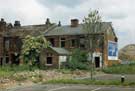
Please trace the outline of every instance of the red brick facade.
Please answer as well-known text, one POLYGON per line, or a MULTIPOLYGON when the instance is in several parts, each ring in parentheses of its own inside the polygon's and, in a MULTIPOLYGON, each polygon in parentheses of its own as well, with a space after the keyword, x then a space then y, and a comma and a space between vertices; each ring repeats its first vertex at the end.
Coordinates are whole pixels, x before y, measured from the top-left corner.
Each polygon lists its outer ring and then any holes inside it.
MULTIPOLYGON (((11 34, 10 35, 10 31, 15 31, 18 32, 19 30, 20 34, 22 33, 20 32, 25 33, 26 31, 27 35, 31 34, 32 33, 27 33, 27 30, 30 31, 30 32, 41 30, 41 31, 44 30, 43 32, 47 30, 47 31, 51 31, 56 28, 57 29, 62 28, 63 30, 63 31, 67 32, 67 34, 59 34, 59 32, 56 36, 55 33, 51 35, 51 34, 49 35, 45 34, 45 36, 50 43, 51 43, 53 47, 59 47, 64 48, 70 51, 71 51, 76 48, 79 48, 83 50, 88 51, 87 39, 85 38, 85 34, 84 34, 81 32, 79 31, 84 31, 82 30, 78 31, 81 33, 79 35, 78 32, 74 32, 79 30, 76 29, 79 29, 81 25, 77 25, 79 21, 74 20, 73 19, 71 25, 65 27, 63 26, 57 26, 49 30, 45 29, 44 27, 42 28, 41 26, 47 26, 45 25, 41 25, 29 26, 31 27, 27 26, 21 27, 21 24, 17 24, 21 22, 16 22, 16 24, 14 26, 10 25, 10 29, 7 23, 2 19, 0 22, 0 64, 9 63, 13 63, 18 64, 19 57, 21 49, 22 43, 22 35, 18 35, 16 34, 15 36, 14 32, 11 34), (68 34, 71 32, 76 33, 76 34, 68 34), (33 30, 30 28, 33 27, 33 30), (72 31, 69 30, 72 29, 72 31), (5 60, 5 61, 3 60, 4 58, 5 60), (71 31, 69 32, 66 31, 71 31), (75 21, 75 23, 73 22, 75 21), (36 26, 36 30, 35 28, 36 26)), ((95 34, 97 37, 96 41, 95 39, 96 47, 95 52, 103 54, 102 55, 102 61, 103 61, 102 65, 104 66, 108 66, 113 64, 113 61, 108 60, 108 42, 109 40, 117 42, 117 38, 115 34, 111 25, 111 23, 108 28, 103 31, 105 32, 95 34), (101 42, 102 44, 99 43, 101 42)), ((58 66, 58 54, 56 53, 53 54, 51 50, 49 53, 45 53, 45 54, 47 57, 52 56, 53 56, 54 60, 52 64, 54 64, 55 67, 58 66)), ((119 61, 114 61, 115 62, 117 63, 119 61)), ((42 55, 42 59, 44 59, 43 56, 42 55)), ((56 30, 54 31, 58 31, 60 30, 56 30)), ((38 32, 34 33, 36 34, 38 32)), ((47 64, 45 63, 45 60, 44 64, 47 64)), ((48 26, 47 28, 49 29, 48 26)), ((45 59, 46 60, 46 58, 45 59)))

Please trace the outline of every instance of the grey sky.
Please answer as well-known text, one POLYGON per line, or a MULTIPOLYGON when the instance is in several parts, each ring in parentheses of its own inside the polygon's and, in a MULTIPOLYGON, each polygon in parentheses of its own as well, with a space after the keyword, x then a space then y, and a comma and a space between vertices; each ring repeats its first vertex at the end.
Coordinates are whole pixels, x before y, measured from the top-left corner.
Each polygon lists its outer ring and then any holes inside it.
POLYGON ((37 1, 44 5, 51 8, 52 7, 54 7, 58 5, 61 5, 69 7, 74 7, 84 1, 85 0, 39 0, 37 1))
POLYGON ((62 23, 63 24, 69 24, 71 18, 78 18, 80 21, 81 22, 85 15, 86 16, 87 15, 90 9, 98 9, 103 19, 103 21, 111 21, 115 30, 117 35, 118 35, 119 41, 119 48, 120 48, 127 44, 135 43, 135 26, 134 28, 135 20, 135 0, 0 0, 0 17, 6 18, 5 19, 6 21, 11 22, 13 23, 16 19, 22 21, 20 22, 24 25, 31 24, 37 24, 44 23, 46 18, 48 17, 52 20, 51 21, 56 23, 60 20, 62 23))

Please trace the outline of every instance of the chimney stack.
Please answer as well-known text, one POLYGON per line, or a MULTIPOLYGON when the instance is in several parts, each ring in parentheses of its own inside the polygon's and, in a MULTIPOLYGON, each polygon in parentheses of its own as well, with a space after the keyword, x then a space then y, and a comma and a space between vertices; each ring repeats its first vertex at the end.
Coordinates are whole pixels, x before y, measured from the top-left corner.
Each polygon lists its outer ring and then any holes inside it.
POLYGON ((46 25, 50 25, 51 23, 50 24, 50 20, 51 19, 47 18, 45 23, 46 25))
POLYGON ((1 18, 1 22, 4 22, 4 18, 1 18))
POLYGON ((59 21, 58 25, 60 28, 61 24, 61 21, 59 21))
POLYGON ((5 23, 4 18, 1 18, 0 23, 0 32, 3 31, 1 32, 6 31, 6 21, 5 23))
POLYGON ((79 20, 77 19, 71 19, 71 27, 77 27, 79 24, 79 20))
POLYGON ((20 27, 21 26, 20 21, 15 21, 14 26, 15 27, 20 27))
POLYGON ((4 18, 1 18, 1 19, 0 23, 4 25, 6 25, 6 21, 5 23, 4 18))

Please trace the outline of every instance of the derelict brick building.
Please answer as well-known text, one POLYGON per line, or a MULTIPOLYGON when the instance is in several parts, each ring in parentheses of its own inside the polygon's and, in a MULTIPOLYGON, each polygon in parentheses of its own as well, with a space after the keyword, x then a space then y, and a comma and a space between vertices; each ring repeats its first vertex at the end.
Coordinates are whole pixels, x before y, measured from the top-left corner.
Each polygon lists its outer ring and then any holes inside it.
MULTIPOLYGON (((87 40, 85 36, 87 35, 87 32, 83 30, 83 24, 79 24, 79 21, 76 19, 72 19, 70 25, 61 25, 60 21, 59 24, 51 24, 48 18, 45 24, 35 25, 21 26, 20 22, 19 21, 15 21, 15 24, 13 25, 9 23, 9 24, 4 21, 4 19, 1 19, 0 24, 0 63, 1 65, 7 63, 13 63, 18 64, 20 61, 19 57, 21 49, 22 43, 22 39, 27 35, 37 36, 43 33, 47 40, 50 41, 51 45, 47 50, 43 50, 39 58, 41 61, 45 66, 54 67, 59 67, 59 64, 60 66, 62 62, 66 62, 66 61, 72 50, 76 48, 80 48, 81 50, 88 51, 87 40)), ((94 53, 93 54, 93 58, 92 58, 94 62, 96 67, 108 66, 118 62, 117 53, 118 55, 117 40, 118 40, 113 28, 111 22, 102 22, 100 25, 100 29, 95 29, 96 33, 92 33, 96 36, 95 44, 96 42, 96 48, 94 53)))

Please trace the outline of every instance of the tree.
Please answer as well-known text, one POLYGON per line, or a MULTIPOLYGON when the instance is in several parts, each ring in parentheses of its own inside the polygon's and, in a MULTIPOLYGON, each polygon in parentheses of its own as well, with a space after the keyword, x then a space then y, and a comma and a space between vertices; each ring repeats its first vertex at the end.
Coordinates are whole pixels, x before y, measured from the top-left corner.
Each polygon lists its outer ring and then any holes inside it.
POLYGON ((95 34, 100 30, 101 22, 101 16, 100 16, 98 11, 96 10, 92 11, 87 15, 89 16, 85 17, 83 23, 84 21, 83 30, 87 32, 86 37, 88 47, 89 51, 89 58, 91 69, 91 79, 93 79, 93 72, 94 68, 93 61, 93 54, 95 50, 96 42, 96 38, 95 34))
POLYGON ((68 68, 75 70, 76 69, 84 70, 85 68, 85 70, 89 69, 87 57, 87 52, 83 51, 80 50, 80 49, 77 49, 73 50, 71 57, 68 61, 68 68))
POLYGON ((48 47, 49 45, 48 41, 47 41, 43 35, 42 35, 35 37, 29 35, 27 36, 23 39, 23 44, 21 54, 21 56, 25 63, 29 63, 27 64, 32 65, 37 61, 37 57, 38 58, 40 54, 43 49, 48 47))

